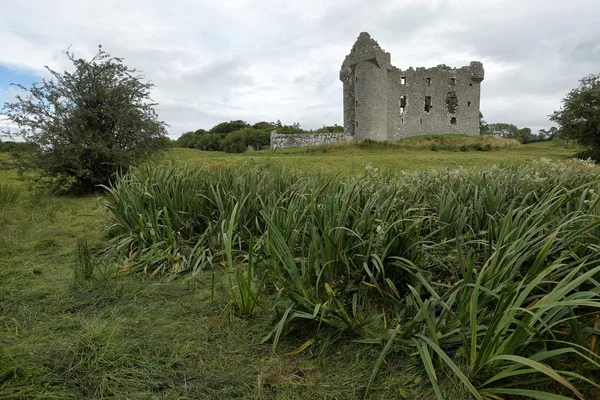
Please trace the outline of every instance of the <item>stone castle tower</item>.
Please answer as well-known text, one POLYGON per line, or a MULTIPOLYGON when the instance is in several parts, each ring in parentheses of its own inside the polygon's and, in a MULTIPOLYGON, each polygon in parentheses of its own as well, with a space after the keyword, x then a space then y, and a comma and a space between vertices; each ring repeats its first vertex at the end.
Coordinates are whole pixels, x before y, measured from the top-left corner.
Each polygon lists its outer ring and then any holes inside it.
POLYGON ((459 68, 452 68, 442 65, 432 68, 421 68, 402 70, 392 65, 390 54, 384 51, 368 33, 363 32, 359 36, 350 53, 343 62, 339 77, 343 81, 344 133, 352 135, 355 140, 396 140, 409 136, 429 134, 458 134, 479 135, 480 84, 484 77, 484 70, 481 62, 473 61, 470 65, 459 68))

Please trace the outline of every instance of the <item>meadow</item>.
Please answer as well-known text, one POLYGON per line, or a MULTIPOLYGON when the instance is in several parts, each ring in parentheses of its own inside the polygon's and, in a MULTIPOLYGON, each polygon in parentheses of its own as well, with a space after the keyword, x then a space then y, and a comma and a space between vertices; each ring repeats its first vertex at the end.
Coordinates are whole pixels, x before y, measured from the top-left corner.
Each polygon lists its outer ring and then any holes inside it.
POLYGON ((174 148, 168 156, 171 161, 211 166, 234 165, 244 167, 269 166, 279 166, 302 171, 338 173, 356 175, 361 175, 364 171, 365 166, 370 165, 383 172, 394 173, 402 171, 415 171, 445 167, 451 168, 455 167, 478 168, 496 164, 513 166, 543 158, 562 160, 572 157, 577 150, 556 146, 551 142, 541 142, 528 145, 520 145, 511 140, 496 138, 462 138, 457 135, 446 135, 454 137, 446 138, 435 136, 409 139, 399 142, 355 144, 350 145, 343 143, 333 145, 270 151, 249 152, 238 154, 227 154, 220 152, 206 152, 190 149, 174 148), (496 151, 460 151, 461 147, 480 143, 482 146, 489 144, 496 151))
POLYGON ((19 179, 8 155, 0 156, 0 399, 7 398, 308 398, 507 399, 529 397, 544 399, 597 398, 600 273, 600 168, 588 162, 569 160, 574 151, 540 143, 525 146, 507 142, 490 143, 491 151, 479 151, 455 141, 444 143, 428 138, 403 142, 229 154, 173 148, 162 162, 141 167, 105 189, 104 195, 80 198, 58 198, 30 187, 19 179))

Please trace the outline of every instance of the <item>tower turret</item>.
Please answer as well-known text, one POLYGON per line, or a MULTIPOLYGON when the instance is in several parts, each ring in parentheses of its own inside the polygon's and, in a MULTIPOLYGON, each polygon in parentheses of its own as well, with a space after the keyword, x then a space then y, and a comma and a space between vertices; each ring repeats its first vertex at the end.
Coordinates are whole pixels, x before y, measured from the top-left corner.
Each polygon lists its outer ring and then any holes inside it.
POLYGON ((477 61, 472 61, 470 64, 471 73, 471 77, 472 81, 479 83, 483 80, 484 80, 485 73, 482 62, 477 61))
POLYGON ((340 75, 344 88, 344 131, 355 135, 356 139, 360 140, 364 139, 387 140, 387 124, 388 72, 392 68, 390 60, 390 54, 383 51, 376 41, 366 32, 362 32, 342 64, 340 75))

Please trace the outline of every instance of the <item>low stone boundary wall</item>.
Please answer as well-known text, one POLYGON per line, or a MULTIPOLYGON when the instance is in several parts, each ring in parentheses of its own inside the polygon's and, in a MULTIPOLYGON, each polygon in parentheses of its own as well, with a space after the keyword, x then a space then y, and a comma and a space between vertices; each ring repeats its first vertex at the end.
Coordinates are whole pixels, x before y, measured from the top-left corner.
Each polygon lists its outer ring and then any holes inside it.
POLYGON ((275 150, 278 149, 313 146, 336 143, 339 142, 348 142, 354 140, 354 136, 346 133, 317 133, 295 134, 278 134, 273 131, 270 136, 271 149, 275 150))

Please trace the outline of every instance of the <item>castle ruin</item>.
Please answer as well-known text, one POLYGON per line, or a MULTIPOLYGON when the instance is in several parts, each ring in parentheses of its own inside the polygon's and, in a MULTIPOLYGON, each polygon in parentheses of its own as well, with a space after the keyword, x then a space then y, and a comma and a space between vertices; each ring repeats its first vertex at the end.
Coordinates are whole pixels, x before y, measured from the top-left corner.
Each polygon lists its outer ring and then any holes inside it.
POLYGON ((337 140, 331 134, 271 135, 271 148, 278 148, 306 146, 353 140, 398 140, 406 137, 430 134, 454 134, 479 135, 480 85, 484 78, 484 70, 481 62, 473 61, 470 65, 459 68, 452 68, 442 65, 431 68, 411 68, 402 70, 392 65, 390 53, 385 52, 368 33, 362 32, 343 62, 340 72, 340 79, 343 83, 343 99, 344 131, 337 140))
POLYGON ((356 140, 397 140, 405 137, 429 134, 458 134, 479 135, 480 84, 484 77, 484 70, 481 62, 473 61, 469 66, 454 68, 443 66, 402 70, 392 65, 390 54, 382 50, 376 41, 363 31, 342 64, 339 78, 343 81, 344 126, 345 133, 352 134, 356 140))

